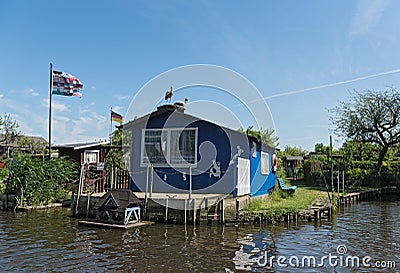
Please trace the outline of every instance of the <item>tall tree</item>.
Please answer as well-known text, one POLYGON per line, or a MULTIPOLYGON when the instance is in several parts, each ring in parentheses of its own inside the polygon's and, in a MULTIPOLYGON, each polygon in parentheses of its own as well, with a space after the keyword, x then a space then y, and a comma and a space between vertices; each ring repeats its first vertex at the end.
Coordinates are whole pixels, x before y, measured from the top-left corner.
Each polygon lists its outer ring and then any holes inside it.
POLYGON ((314 152, 316 152, 318 154, 329 154, 330 147, 328 146, 324 146, 324 144, 322 143, 316 143, 315 145, 314 152))
POLYGON ((341 101, 338 106, 330 110, 333 115, 331 119, 337 133, 351 140, 373 143, 377 144, 380 148, 379 156, 376 166, 376 173, 380 175, 383 161, 390 147, 397 146, 400 142, 400 93, 393 88, 382 91, 378 91, 368 90, 363 93, 355 91, 348 102, 341 101))
POLYGON ((284 151, 280 154, 283 156, 305 156, 307 153, 307 151, 302 149, 301 147, 293 146, 286 145, 285 147, 284 145, 284 151))
POLYGON ((19 130, 18 132, 19 125, 17 121, 12 118, 10 114, 4 113, 4 117, 0 117, 0 143, 9 144, 13 143, 15 140, 19 135, 19 130))

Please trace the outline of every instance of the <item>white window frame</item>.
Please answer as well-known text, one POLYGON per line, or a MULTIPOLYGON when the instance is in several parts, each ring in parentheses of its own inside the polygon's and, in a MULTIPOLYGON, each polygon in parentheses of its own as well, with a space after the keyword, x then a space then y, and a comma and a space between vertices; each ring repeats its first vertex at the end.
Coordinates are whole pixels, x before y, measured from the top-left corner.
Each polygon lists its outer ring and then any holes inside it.
POLYGON ((261 151, 260 162, 260 166, 261 174, 266 175, 268 175, 270 171, 270 164, 269 153, 261 151))
POLYGON ((166 161, 165 163, 153 163, 152 165, 156 167, 197 167, 198 139, 198 128, 164 128, 160 129, 154 128, 143 128, 142 131, 141 147, 140 164, 141 167, 146 167, 152 164, 147 159, 145 162, 145 141, 146 131, 161 131, 161 138, 166 138, 165 149, 164 151, 162 146, 161 149, 163 151, 166 161), (173 141, 171 132, 176 131, 187 131, 185 130, 195 131, 194 147, 195 151, 194 152, 194 163, 187 163, 189 162, 181 163, 173 163, 171 159, 171 153, 172 141, 173 141))
POLYGON ((85 150, 84 153, 84 163, 86 164, 95 163, 99 162, 99 150, 85 150), (91 155, 89 158, 89 154, 95 154, 95 158, 97 158, 93 161, 91 157, 91 155))

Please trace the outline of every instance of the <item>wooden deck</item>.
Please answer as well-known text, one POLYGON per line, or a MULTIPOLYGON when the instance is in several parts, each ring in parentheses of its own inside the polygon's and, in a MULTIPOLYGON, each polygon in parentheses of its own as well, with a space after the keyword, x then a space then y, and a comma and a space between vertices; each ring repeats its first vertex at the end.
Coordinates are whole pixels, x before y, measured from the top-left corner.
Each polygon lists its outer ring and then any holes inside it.
POLYGON ((388 186, 390 187, 385 187, 377 189, 367 190, 359 192, 354 193, 350 193, 343 196, 340 196, 338 202, 339 206, 345 206, 357 203, 361 201, 370 201, 377 200, 383 195, 392 193, 393 194, 399 193, 399 191, 396 187, 392 187, 388 186))
POLYGON ((119 224, 111 224, 107 223, 97 222, 93 220, 92 221, 88 220, 82 220, 78 222, 78 225, 82 226, 86 226, 104 228, 122 229, 126 230, 127 229, 145 226, 154 224, 154 222, 147 221, 143 221, 131 223, 125 225, 119 224))

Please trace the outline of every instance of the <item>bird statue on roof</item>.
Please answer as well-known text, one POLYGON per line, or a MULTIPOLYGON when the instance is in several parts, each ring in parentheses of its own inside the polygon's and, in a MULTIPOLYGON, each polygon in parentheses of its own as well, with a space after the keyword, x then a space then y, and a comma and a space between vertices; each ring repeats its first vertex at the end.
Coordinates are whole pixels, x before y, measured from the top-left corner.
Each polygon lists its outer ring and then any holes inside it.
POLYGON ((170 101, 173 95, 173 87, 171 84, 170 89, 170 90, 166 92, 165 97, 165 101, 169 100, 168 101, 169 104, 170 102, 170 101))

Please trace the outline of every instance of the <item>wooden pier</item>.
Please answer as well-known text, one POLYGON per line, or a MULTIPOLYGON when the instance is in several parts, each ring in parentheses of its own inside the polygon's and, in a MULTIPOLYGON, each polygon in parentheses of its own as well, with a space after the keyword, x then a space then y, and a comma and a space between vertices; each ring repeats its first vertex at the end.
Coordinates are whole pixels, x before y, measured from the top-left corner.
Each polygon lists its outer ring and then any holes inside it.
POLYGON ((83 220, 78 222, 78 225, 83 226, 95 227, 102 228, 107 228, 112 229, 110 228, 117 229, 122 229, 127 230, 127 229, 139 227, 146 226, 154 224, 154 222, 146 221, 141 221, 125 224, 126 225, 120 224, 115 224, 99 222, 92 220, 94 221, 87 220, 83 220))
POLYGON ((343 196, 339 196, 338 201, 338 206, 346 206, 357 203, 363 201, 372 201, 377 200, 380 198, 384 195, 389 194, 398 194, 400 190, 396 188, 398 187, 383 187, 383 188, 368 190, 363 191, 354 193, 350 193, 343 196))

